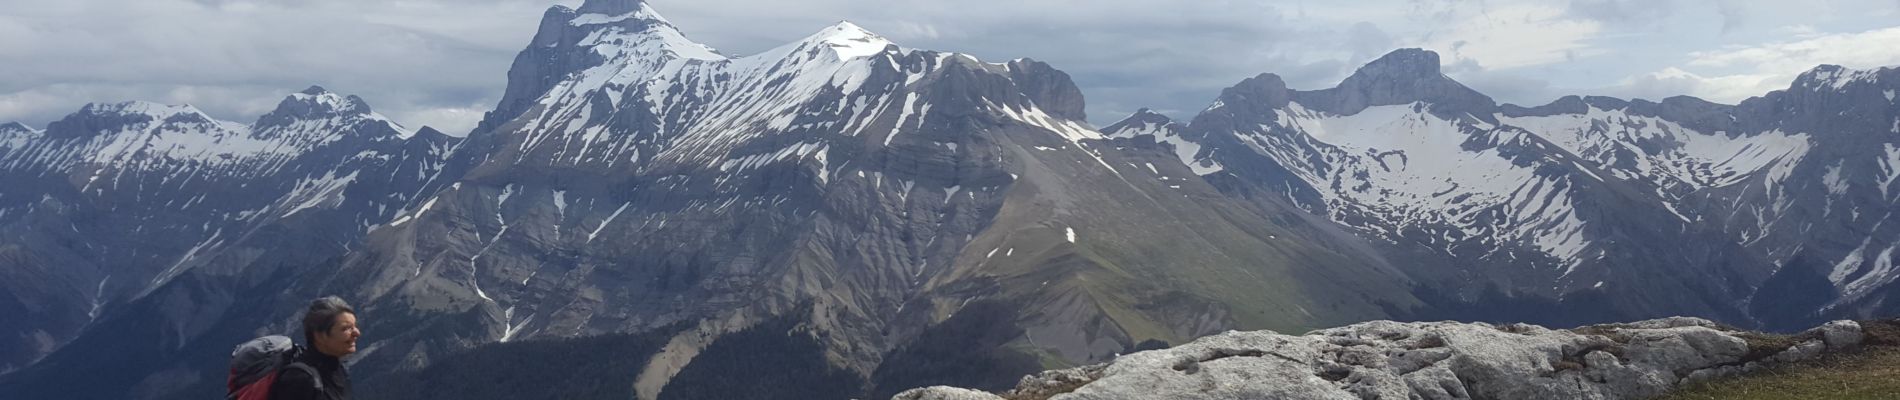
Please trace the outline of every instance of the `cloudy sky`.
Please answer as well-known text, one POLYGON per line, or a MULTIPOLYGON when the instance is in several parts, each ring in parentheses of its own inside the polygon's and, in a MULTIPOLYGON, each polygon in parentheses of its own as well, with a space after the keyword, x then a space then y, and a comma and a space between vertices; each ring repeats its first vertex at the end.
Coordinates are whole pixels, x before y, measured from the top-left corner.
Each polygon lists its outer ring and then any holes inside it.
MULTIPOLYGON (((1442 53, 1448 74, 1502 101, 1535 106, 1569 93, 1657 99, 1685 93, 1728 104, 1783 87, 1805 69, 1827 62, 1860 69, 1900 64, 1900 0, 1741 1, 1737 0, 1394 0, 1382 1, 930 0, 649 0, 690 37, 730 55, 752 54, 805 36, 839 20, 850 20, 908 47, 963 52, 991 61, 1028 57, 1048 62, 1072 75, 1088 96, 1091 119, 1102 126, 1144 106, 1187 119, 1225 87, 1262 72, 1278 73, 1297 89, 1329 88, 1359 65, 1397 47, 1422 47, 1442 53)), ((194 104, 219 118, 249 123, 286 95, 313 84, 364 97, 380 111, 410 126, 431 125, 453 134, 465 133, 499 99, 508 65, 532 35, 542 11, 555 4, 578 5, 578 0, 0 0, 0 121, 20 121, 39 128, 89 102, 136 100, 194 104)))

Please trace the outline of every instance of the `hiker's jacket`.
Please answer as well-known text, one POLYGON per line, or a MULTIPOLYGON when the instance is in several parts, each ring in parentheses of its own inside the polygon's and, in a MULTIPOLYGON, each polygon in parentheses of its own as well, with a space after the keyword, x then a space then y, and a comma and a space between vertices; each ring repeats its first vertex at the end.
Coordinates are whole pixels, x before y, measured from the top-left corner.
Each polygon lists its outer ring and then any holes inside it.
POLYGON ((328 355, 314 349, 307 349, 300 354, 296 361, 312 366, 321 376, 321 387, 307 372, 296 368, 286 368, 282 370, 271 391, 271 400, 349 400, 351 396, 351 388, 348 374, 339 359, 328 355))

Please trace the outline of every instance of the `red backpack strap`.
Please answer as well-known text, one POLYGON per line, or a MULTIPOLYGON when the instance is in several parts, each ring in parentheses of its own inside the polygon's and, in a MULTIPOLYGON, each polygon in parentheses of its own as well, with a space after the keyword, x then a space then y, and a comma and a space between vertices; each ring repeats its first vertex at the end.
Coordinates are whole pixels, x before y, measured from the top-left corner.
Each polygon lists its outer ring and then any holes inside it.
POLYGON ((273 371, 257 381, 240 388, 231 394, 227 399, 234 400, 269 400, 271 389, 274 383, 279 376, 279 372, 273 371))

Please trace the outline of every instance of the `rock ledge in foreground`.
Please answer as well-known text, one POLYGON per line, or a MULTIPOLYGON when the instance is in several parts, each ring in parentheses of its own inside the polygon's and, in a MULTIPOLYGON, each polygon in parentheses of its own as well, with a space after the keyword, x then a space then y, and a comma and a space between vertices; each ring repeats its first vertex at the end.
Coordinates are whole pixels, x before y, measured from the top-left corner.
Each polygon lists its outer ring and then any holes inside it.
POLYGON ((1263 331, 1222 333, 1168 349, 1131 353, 1108 363, 1040 373, 1023 379, 1016 388, 1001 395, 943 386, 915 389, 898 394, 893 400, 940 400, 1249 399, 1427 400, 1501 398, 1642 399, 1662 394, 1679 385, 1802 361, 1858 346, 1864 337, 1859 323, 1838 320, 1788 338, 1735 330, 1704 319, 1677 317, 1630 323, 1557 330, 1522 324, 1369 322, 1293 336, 1263 331))

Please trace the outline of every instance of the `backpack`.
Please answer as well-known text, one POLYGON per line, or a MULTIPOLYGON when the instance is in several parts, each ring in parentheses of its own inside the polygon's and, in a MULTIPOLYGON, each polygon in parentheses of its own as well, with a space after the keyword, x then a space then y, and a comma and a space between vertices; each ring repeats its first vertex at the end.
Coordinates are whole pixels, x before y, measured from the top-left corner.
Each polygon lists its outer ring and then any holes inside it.
POLYGON ((306 364, 295 361, 304 349, 296 345, 288 337, 272 335, 254 339, 238 346, 232 352, 227 383, 227 400, 268 400, 273 385, 283 368, 297 368, 315 378, 317 387, 321 391, 323 383, 320 376, 314 368, 306 364))

